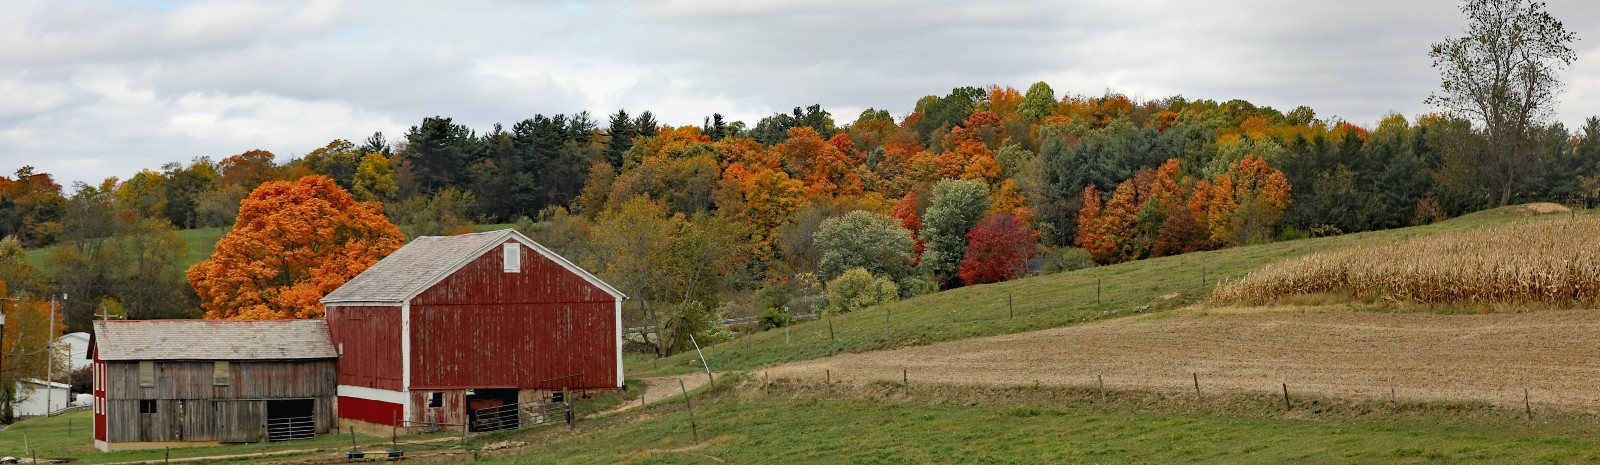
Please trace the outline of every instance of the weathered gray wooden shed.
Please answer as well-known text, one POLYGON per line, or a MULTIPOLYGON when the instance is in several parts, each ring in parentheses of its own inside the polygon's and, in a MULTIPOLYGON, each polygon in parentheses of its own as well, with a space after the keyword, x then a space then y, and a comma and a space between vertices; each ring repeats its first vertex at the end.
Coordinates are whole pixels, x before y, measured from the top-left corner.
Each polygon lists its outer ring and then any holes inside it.
POLYGON ((228 320, 148 320, 140 321, 98 321, 93 324, 89 355, 94 361, 94 435, 97 448, 104 451, 210 443, 232 443, 305 437, 330 431, 335 425, 336 362, 338 355, 324 320, 238 321, 228 320))

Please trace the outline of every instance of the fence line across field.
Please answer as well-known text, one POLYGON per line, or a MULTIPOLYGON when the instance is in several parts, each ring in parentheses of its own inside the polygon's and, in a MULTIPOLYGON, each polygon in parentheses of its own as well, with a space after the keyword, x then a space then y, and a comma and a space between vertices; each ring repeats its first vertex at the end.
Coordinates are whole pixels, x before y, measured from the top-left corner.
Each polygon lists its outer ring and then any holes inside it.
MULTIPOLYGON (((1505 413, 1533 421, 1532 389, 1524 387, 1515 399, 1505 398, 1509 395, 1497 391, 1496 395, 1477 398, 1452 399, 1440 398, 1434 399, 1424 398, 1410 399, 1415 402, 1485 402, 1506 409, 1505 413)), ((1134 391, 1157 393, 1180 393, 1191 390, 1189 395, 1168 398, 1173 403, 1192 402, 1197 405, 1206 405, 1208 396, 1202 395, 1203 378, 1196 372, 1190 372, 1188 377, 1173 376, 1174 386, 1132 385, 1134 391)), ((1354 402, 1375 401, 1385 405, 1391 414, 1399 413, 1397 377, 1389 376, 1378 384, 1357 386, 1371 388, 1372 396, 1345 396, 1311 391, 1311 395, 1354 402)), ((1260 389, 1238 388, 1211 391, 1216 393, 1249 394, 1263 394, 1268 399, 1281 396, 1282 403, 1281 412, 1294 411, 1296 398, 1291 392, 1292 382, 1282 381, 1264 384, 1260 389)), ((1085 388, 1102 403, 1115 396, 1115 385, 1109 390, 1105 375, 1096 374, 1085 379, 1086 383, 1054 383, 1046 386, 1072 388, 1085 388)), ((825 368, 819 373, 792 379, 799 381, 821 378, 823 396, 833 396, 835 386, 851 386, 851 380, 834 374, 832 368, 825 368)), ((911 396, 913 371, 902 367, 897 381, 892 370, 883 371, 887 376, 867 376, 868 383, 894 382, 904 395, 911 396)), ((773 381, 768 370, 763 370, 761 381, 761 392, 769 392, 773 381)), ((933 381, 928 385, 962 386, 956 383, 933 381)), ((998 388, 1009 385, 981 385, 998 388)), ((1575 410, 1569 406, 1556 409, 1575 410)), ((1036 380, 1033 385, 1039 387, 1036 380)))

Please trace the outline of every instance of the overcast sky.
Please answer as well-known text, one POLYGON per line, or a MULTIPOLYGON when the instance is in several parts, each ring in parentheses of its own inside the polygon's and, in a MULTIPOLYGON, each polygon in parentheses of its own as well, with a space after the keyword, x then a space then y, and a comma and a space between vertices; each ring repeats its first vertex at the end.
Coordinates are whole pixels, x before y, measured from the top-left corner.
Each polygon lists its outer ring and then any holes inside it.
MULTIPOLYGON (((535 115, 589 111, 599 119, 619 109, 653 111, 665 125, 697 124, 715 111, 750 124, 776 111, 820 102, 842 125, 870 106, 904 116, 920 97, 968 85, 1049 83, 1059 94, 1096 95, 1112 90, 1140 100, 1177 95, 1221 101, 1238 98, 1286 111, 1301 105, 1366 126, 1392 111, 1411 116, 1429 110, 1421 102, 1439 83, 1426 55, 1430 43, 1462 30, 1459 1, 1195 1, 1007 2, 1004 7, 969 1, 748 1, 544 2, 234 1, 46 0, 7 2, 0 30, 0 175, 31 164, 69 186, 205 155, 217 159, 253 149, 270 150, 285 161, 341 137, 358 142, 378 130, 394 141, 425 116, 444 115, 479 130, 535 115)), ((1567 84, 1556 117, 1571 128, 1600 111, 1600 1, 1551 0, 1547 8, 1580 38, 1578 63, 1562 75, 1567 84)))

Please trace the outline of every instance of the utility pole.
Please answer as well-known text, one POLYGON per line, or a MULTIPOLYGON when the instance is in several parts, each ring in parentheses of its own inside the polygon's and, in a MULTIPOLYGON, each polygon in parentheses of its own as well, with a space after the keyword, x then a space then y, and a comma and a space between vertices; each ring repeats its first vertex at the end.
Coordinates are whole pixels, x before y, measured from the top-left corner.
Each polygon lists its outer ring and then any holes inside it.
MULTIPOLYGON (((51 416, 53 412, 53 367, 56 355, 55 348, 55 328, 56 314, 58 302, 57 303, 56 295, 52 295, 50 317, 47 321, 46 354, 47 375, 45 380, 46 394, 45 416, 51 416)), ((61 300, 67 300, 68 294, 60 294, 61 300)))
POLYGON ((54 339, 54 324, 57 304, 56 295, 51 295, 50 317, 47 321, 47 331, 45 344, 46 354, 47 375, 45 380, 45 385, 47 396, 45 408, 45 417, 50 416, 52 409, 53 386, 52 382, 54 355, 53 347, 54 339))

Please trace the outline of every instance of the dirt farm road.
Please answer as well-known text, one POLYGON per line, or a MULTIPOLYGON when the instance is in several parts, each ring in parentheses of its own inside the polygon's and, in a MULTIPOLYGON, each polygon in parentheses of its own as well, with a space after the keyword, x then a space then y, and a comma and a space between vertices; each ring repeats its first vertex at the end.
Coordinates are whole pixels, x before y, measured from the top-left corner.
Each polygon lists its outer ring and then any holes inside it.
POLYGON ((1462 315, 1362 313, 1339 311, 1308 313, 1250 309, 1208 309, 1203 313, 1192 310, 878 352, 844 355, 770 368, 771 376, 821 381, 827 369, 835 382, 900 381, 904 368, 911 382, 993 385, 1033 384, 1095 386, 1097 375, 1103 375, 1107 387, 1175 391, 1192 389, 1196 374, 1205 392, 1277 391, 1284 382, 1292 392, 1341 397, 1388 398, 1391 376, 1401 400, 1474 400, 1521 407, 1526 388, 1534 405, 1600 411, 1600 310, 1577 310, 1506 314, 1462 315))
MULTIPOLYGON (((692 391, 707 384, 707 376, 703 372, 672 376, 645 378, 639 378, 648 385, 643 396, 644 403, 652 404, 676 395, 681 395, 682 388, 692 391), (679 383, 680 379, 684 383, 681 389, 679 383)), ((641 406, 638 402, 622 404, 609 412, 618 412, 641 406)), ((723 373, 713 373, 718 377, 723 373)))

